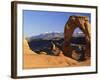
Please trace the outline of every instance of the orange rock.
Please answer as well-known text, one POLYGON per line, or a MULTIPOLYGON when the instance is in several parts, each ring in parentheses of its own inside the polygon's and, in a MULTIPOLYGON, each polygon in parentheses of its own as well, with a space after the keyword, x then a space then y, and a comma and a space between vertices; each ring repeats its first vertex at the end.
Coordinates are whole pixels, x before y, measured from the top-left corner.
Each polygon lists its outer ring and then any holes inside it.
POLYGON ((55 67, 66 67, 70 66, 74 64, 78 64, 78 62, 69 58, 65 57, 61 51, 59 56, 54 56, 48 55, 47 56, 45 52, 40 52, 43 54, 38 54, 31 50, 30 49, 26 40, 24 40, 24 62, 23 60, 24 64, 23 67, 24 69, 39 68, 55 67))

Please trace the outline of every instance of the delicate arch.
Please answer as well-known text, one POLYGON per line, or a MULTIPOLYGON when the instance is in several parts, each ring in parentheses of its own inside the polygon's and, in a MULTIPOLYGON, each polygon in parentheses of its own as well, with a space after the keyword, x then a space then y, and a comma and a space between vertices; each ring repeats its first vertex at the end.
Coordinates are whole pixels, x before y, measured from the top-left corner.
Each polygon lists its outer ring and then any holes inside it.
MULTIPOLYGON (((72 15, 74 16, 70 16, 66 24, 65 23, 64 36, 64 46, 63 44, 64 51, 64 55, 69 56, 71 56, 72 51, 72 47, 70 46, 72 35, 74 31, 77 27, 81 29, 81 30, 85 35, 87 43, 87 47, 86 45, 87 48, 85 48, 90 50, 90 41, 91 35, 90 37, 91 32, 90 34, 91 30, 91 27, 89 26, 91 26, 89 22, 89 20, 87 16, 76 16, 72 15)), ((90 53, 90 52, 89 51, 89 53, 90 53)))

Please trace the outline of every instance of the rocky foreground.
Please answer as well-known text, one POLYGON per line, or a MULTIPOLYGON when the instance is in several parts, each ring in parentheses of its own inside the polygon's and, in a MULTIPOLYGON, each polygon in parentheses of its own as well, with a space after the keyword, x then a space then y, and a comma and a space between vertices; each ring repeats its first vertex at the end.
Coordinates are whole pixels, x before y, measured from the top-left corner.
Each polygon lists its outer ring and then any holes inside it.
POLYGON ((90 66, 90 59, 82 62, 79 62, 75 60, 65 56, 64 56, 61 52, 59 56, 54 56, 48 55, 44 52, 41 52, 41 54, 38 54, 33 51, 30 49, 26 40, 24 40, 24 67, 23 65, 24 69, 39 68, 46 68, 50 67, 48 68, 55 67, 66 67, 81 66, 90 66))

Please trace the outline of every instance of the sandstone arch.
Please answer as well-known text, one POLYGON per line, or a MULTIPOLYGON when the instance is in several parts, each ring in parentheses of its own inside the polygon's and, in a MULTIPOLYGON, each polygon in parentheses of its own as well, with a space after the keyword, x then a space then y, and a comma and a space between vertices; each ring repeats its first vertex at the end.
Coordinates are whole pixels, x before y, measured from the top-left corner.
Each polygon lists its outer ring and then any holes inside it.
POLYGON ((86 49, 85 54, 89 56, 90 58, 90 43, 91 35, 90 37, 91 33, 91 26, 89 22, 89 18, 86 16, 78 16, 72 15, 74 16, 70 16, 66 24, 65 23, 64 36, 64 43, 63 47, 64 51, 63 51, 65 56, 67 56, 71 57, 72 51, 73 50, 71 46, 70 46, 72 35, 74 31, 77 27, 79 27, 81 31, 85 34, 87 45, 86 44, 86 49))

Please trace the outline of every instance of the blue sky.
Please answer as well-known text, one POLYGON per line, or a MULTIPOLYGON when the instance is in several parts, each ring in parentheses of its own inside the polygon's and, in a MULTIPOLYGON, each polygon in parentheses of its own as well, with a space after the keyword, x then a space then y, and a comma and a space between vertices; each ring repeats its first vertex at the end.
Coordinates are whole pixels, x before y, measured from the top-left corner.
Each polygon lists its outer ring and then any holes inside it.
MULTIPOLYGON (((62 12, 58 12, 44 11, 39 11, 27 10, 23 10, 23 23, 24 33, 24 37, 26 37, 38 35, 42 33, 49 32, 64 32, 64 27, 69 17, 69 16, 73 15, 88 16, 90 20, 91 18, 91 14, 87 13, 76 13, 62 12)), ((78 29, 74 31, 78 32, 80 30, 78 29)))

